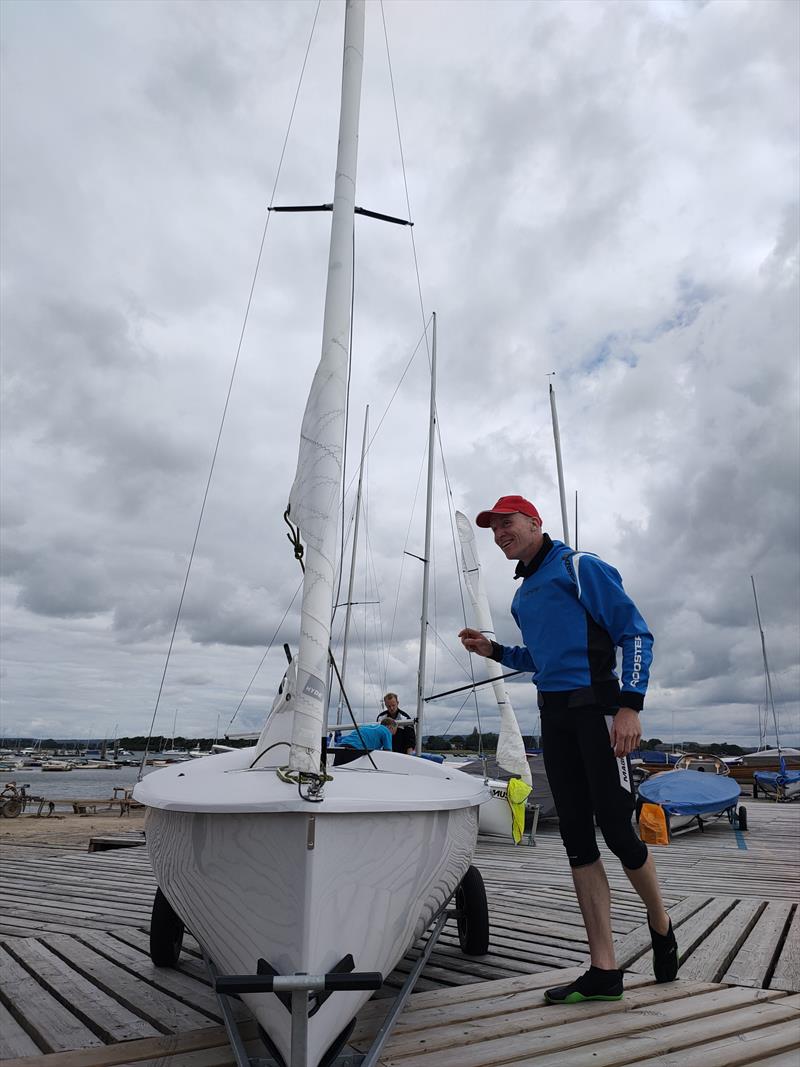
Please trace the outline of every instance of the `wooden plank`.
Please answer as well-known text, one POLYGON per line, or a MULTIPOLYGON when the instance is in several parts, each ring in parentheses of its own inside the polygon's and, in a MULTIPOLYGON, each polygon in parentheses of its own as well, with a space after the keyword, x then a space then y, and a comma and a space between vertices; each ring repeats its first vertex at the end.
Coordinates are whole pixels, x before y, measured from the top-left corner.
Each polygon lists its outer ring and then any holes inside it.
POLYGON ((769 989, 800 991, 800 904, 795 910, 787 935, 773 974, 769 982, 769 989))
MULTIPOLYGON (((681 1051, 679 1055, 669 1054, 636 1061, 638 1067, 742 1067, 756 1064, 760 1067, 796 1067, 800 1060, 800 1031, 797 1026, 781 1022, 737 1033, 735 1041, 728 1037, 721 1040, 712 1040, 681 1051)), ((783 1008, 790 1008, 789 999, 775 1002, 783 1008)))
MULTIPOLYGON (((745 1063, 762 1067, 796 1067, 800 1059, 800 1055, 794 1054, 799 1047, 798 1044, 790 1044, 788 1049, 776 1052, 773 1056, 768 1053, 772 1051, 770 1047, 755 1048, 757 1058, 751 1058, 745 1061, 739 1059, 738 1063, 745 1063)), ((744 1040, 752 1041, 754 1045, 759 1041, 766 1041, 770 1036, 770 1030, 778 1031, 773 1035, 777 1038, 786 1038, 786 1030, 784 1026, 774 1028, 766 1028, 755 1035, 746 1035, 744 1040)), ((721 1058, 715 1059, 712 1054, 709 1067, 715 1067, 719 1064, 724 1067, 730 1062, 721 1058)))
POLYGON ((745 941, 734 958, 721 980, 726 983, 759 988, 764 986, 769 971, 780 947, 791 909, 791 904, 786 901, 769 902, 745 941))
MULTIPOLYGON (((97 915, 98 893, 93 887, 89 892, 84 883, 83 894, 60 899, 45 899, 39 898, 36 902, 37 911, 44 916, 65 915, 78 918, 97 915)), ((104 914, 133 918, 140 922, 150 917, 151 907, 144 903, 121 900, 109 900, 103 895, 104 914)), ((9 915, 24 914, 30 905, 30 892, 23 893, 19 891, 8 890, 4 885, 4 910, 9 915)))
MULTIPOLYGON (((648 925, 646 921, 643 925, 619 941, 615 942, 614 947, 618 967, 622 969, 628 969, 633 962, 646 954, 649 962, 652 943, 648 925)), ((698 912, 710 902, 712 898, 701 894, 692 894, 669 911, 674 929, 678 932, 681 924, 698 912)))
POLYGON ((681 978, 686 980, 717 981, 725 971, 752 929, 765 906, 763 902, 755 900, 745 900, 739 902, 710 933, 684 963, 681 968, 681 978))
MULTIPOLYGON (((438 1054, 450 1048, 497 1036, 507 1040, 516 1034, 533 1032, 538 1027, 550 1027, 575 1023, 575 1005, 556 1006, 543 1003, 543 988, 521 991, 513 996, 487 997, 477 1004, 416 1009, 404 1012, 393 1033, 387 1052, 393 1059, 415 1054, 423 1047, 427 1055, 438 1054)), ((604 1018, 609 1015, 624 1013, 629 1008, 624 1000, 616 1002, 593 1002, 581 1006, 580 1021, 604 1018)), ((360 1017, 350 1042, 364 1052, 375 1031, 360 1017)), ((648 982, 648 988, 640 993, 643 1005, 661 1001, 661 992, 648 982)), ((674 998, 685 996, 684 990, 673 987, 666 992, 674 998)), ((643 976, 637 976, 635 982, 640 986, 646 985, 643 976)))
MULTIPOLYGON (((152 1067, 235 1067, 236 1061, 231 1047, 220 1046, 212 1049, 174 1055, 167 1062, 159 1060, 157 1065, 152 1063, 152 1067)), ((272 1059, 265 1061, 266 1050, 261 1040, 245 1042, 245 1050, 249 1057, 255 1057, 262 1062, 274 1063, 272 1059)), ((141 1067, 126 1060, 118 1067, 141 1067)))
MULTIPOLYGON (((210 985, 204 972, 199 976, 190 976, 179 970, 165 967, 156 967, 150 959, 149 955, 108 934, 90 933, 82 935, 81 940, 97 952, 124 968, 137 977, 202 1012, 218 1023, 223 1021, 216 995, 210 985)), ((237 999, 232 999, 230 1005, 235 1018, 250 1018, 250 1011, 237 999)))
POLYGON ((4 1005, 0 1001, 0 1062, 15 1057, 29 1056, 38 1054, 40 1050, 38 1046, 4 1005))
POLYGON ((33 939, 21 939, 13 946, 13 954, 17 961, 36 977, 37 981, 103 1040, 108 1043, 155 1035, 161 1032, 103 992, 76 972, 61 958, 33 939))
POLYGON ((5 951, 0 947, 0 986, 6 1007, 17 1020, 25 1019, 25 1028, 40 1048, 48 1052, 69 1049, 81 1049, 102 1044, 101 1040, 57 1000, 41 987, 36 980, 5 951))
POLYGON ((196 1029, 212 1025, 211 1020, 203 1014, 144 982, 138 981, 124 969, 118 967, 77 940, 63 935, 54 935, 48 938, 48 946, 70 961, 71 965, 85 977, 89 978, 100 988, 148 1021, 161 1033, 178 1032, 182 1029, 196 1029))
MULTIPOLYGON (((679 958, 681 965, 696 947, 736 904, 736 899, 728 897, 720 897, 713 899, 679 927, 676 933, 678 942, 679 958)), ((649 956, 638 959, 630 965, 630 969, 641 972, 649 971, 652 965, 649 956)))
MULTIPOLYGON (((193 1031, 178 1035, 165 1035, 157 1038, 134 1040, 121 1045, 100 1047, 69 1052, 56 1053, 35 1058, 19 1058, 4 1062, 2 1067, 118 1067, 122 1064, 150 1062, 159 1065, 168 1058, 178 1054, 222 1046, 229 1050, 228 1036, 224 1027, 218 1026, 193 1031)), ((258 1035, 255 1021, 241 1025, 241 1033, 245 1041, 251 1041, 258 1035)))
MULTIPOLYGON (((477 1019, 472 1027, 462 1027, 460 1039, 453 1030, 450 1047, 436 1050, 435 1067, 495 1067, 509 1063, 554 1067, 616 1067, 633 1062, 649 1052, 658 1053, 696 1043, 698 1032, 706 1028, 714 1036, 724 1033, 735 1033, 747 1026, 742 1017, 749 1012, 755 1026, 791 1017, 792 1012, 779 1012, 770 1018, 771 1003, 753 1003, 775 998, 767 992, 725 987, 685 995, 695 987, 687 982, 681 997, 661 1004, 649 1002, 643 1011, 621 1010, 622 1002, 598 1005, 606 1010, 589 1018, 574 1012, 575 1022, 567 1025, 547 1024, 551 1008, 543 1007, 525 1032, 509 1035, 499 1032, 492 1019, 483 1033, 477 1019), (631 1056, 632 1047, 637 1049, 636 1057, 631 1056)), ((388 1043, 382 1059, 388 1067, 432 1067, 428 1053, 393 1056, 394 1038, 388 1043)), ((628 999, 628 1009, 637 1003, 639 994, 635 992, 628 999)))

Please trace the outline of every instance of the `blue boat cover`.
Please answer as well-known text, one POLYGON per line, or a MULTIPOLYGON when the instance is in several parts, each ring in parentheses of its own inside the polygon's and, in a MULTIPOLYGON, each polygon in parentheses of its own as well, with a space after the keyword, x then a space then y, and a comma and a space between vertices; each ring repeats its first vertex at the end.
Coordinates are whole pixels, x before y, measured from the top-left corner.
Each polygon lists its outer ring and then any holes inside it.
POLYGON ((757 782, 774 788, 779 785, 784 786, 797 783, 800 779, 800 771, 784 769, 782 772, 768 771, 756 771, 753 776, 757 782))
POLYGON ((643 782, 639 788, 639 796, 647 802, 659 804, 670 814, 697 815, 717 813, 735 805, 741 793, 738 783, 732 778, 707 772, 688 770, 677 770, 660 773, 643 782))

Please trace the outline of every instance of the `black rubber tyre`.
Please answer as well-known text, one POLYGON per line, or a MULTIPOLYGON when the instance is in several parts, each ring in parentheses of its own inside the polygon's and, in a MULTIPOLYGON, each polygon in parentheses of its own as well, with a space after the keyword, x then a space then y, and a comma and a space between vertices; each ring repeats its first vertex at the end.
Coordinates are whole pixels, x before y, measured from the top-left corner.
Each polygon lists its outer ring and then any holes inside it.
POLYGON ((743 831, 747 831, 748 827, 747 811, 745 807, 740 805, 738 809, 738 828, 743 831))
POLYGON ((22 812, 22 804, 20 800, 12 798, 6 801, 2 806, 2 815, 7 818, 15 818, 22 812))
POLYGON ((185 926, 183 922, 174 911, 164 894, 157 888, 152 911, 150 933, 150 956, 153 963, 157 966, 174 968, 177 964, 180 955, 185 926))
POLYGON ((480 871, 474 866, 470 866, 455 892, 455 900, 459 940, 462 951, 468 955, 483 955, 487 953, 489 945, 489 921, 488 906, 485 888, 480 871))

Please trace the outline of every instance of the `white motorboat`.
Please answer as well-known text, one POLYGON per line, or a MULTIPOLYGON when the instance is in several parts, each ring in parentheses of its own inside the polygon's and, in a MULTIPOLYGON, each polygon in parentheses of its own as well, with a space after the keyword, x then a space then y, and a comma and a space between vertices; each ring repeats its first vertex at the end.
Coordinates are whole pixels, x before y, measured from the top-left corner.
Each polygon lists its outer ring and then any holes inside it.
POLYGON ((68 772, 73 770, 75 765, 73 762, 55 759, 48 759, 42 763, 41 772, 68 772))
POLYGON ((299 460, 287 514, 306 543, 300 644, 256 746, 183 763, 146 775, 136 786, 134 798, 147 806, 146 838, 158 886, 151 937, 156 962, 174 962, 183 922, 221 976, 279 976, 294 983, 290 1011, 285 993, 239 991, 279 1056, 293 1067, 315 1067, 345 1041, 351 1022, 374 986, 320 993, 311 978, 345 972, 388 974, 443 908, 468 873, 476 842, 479 805, 488 798, 483 781, 428 761, 386 752, 368 753, 340 766, 326 766, 323 746, 338 510, 340 501, 352 282, 357 134, 364 33, 364 0, 347 0, 341 110, 322 351, 303 420, 299 460), (298 982, 302 989, 302 1019, 298 1016, 298 982))

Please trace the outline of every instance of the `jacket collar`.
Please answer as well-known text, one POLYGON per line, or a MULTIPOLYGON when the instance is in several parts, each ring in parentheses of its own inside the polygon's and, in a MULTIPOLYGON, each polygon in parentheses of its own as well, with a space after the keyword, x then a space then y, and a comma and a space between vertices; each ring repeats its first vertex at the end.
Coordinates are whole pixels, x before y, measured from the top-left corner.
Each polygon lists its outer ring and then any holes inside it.
POLYGON ((515 580, 520 577, 524 579, 535 573, 553 547, 553 541, 547 533, 544 533, 542 546, 537 554, 528 564, 518 561, 514 576, 515 580))

